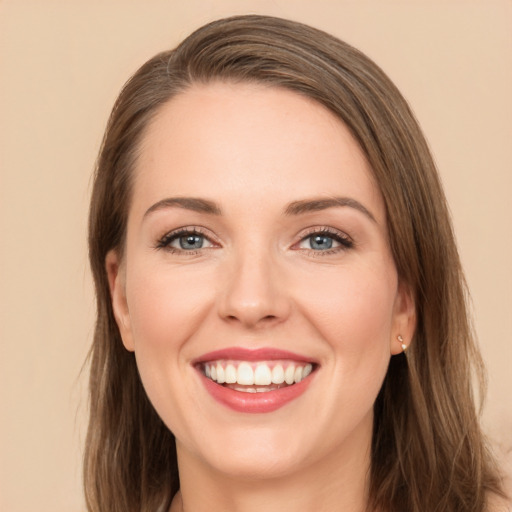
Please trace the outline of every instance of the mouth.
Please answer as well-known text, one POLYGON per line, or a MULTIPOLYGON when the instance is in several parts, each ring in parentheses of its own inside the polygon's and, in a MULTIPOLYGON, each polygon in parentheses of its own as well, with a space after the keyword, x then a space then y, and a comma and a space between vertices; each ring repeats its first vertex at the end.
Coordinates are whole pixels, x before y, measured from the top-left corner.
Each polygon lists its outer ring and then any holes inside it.
POLYGON ((233 348, 206 354, 193 363, 206 389, 215 400, 237 412, 254 413, 272 412, 302 395, 308 387, 319 367, 317 362, 306 357, 288 352, 272 349, 264 349, 250 350, 239 348, 233 348))
POLYGON ((261 361, 257 362, 234 360, 215 360, 200 365, 200 370, 205 377, 218 384, 236 391, 248 393, 264 393, 291 386, 300 382, 309 376, 314 368, 313 363, 308 363, 286 360, 261 361))

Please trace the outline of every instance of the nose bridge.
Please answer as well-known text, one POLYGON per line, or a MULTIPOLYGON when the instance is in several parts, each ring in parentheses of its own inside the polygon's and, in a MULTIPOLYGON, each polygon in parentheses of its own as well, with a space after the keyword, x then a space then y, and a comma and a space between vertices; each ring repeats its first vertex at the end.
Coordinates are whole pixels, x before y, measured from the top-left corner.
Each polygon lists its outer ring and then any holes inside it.
POLYGON ((249 327, 272 323, 278 323, 288 317, 290 304, 282 282, 283 276, 279 269, 278 259, 271 249, 263 244, 247 244, 234 251, 224 283, 219 313, 225 319, 232 321, 237 321, 249 327))

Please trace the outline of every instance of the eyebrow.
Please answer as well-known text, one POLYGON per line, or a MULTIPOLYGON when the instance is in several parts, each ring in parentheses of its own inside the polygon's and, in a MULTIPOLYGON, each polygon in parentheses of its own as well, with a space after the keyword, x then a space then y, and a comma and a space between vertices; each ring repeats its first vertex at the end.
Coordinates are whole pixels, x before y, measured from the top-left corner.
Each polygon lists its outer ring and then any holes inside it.
POLYGON ((331 198, 324 198, 300 200, 292 202, 286 207, 285 212, 286 215, 299 215, 306 213, 320 211, 330 208, 337 207, 349 207, 358 210, 374 222, 376 222, 374 215, 362 204, 355 199, 344 197, 335 197, 331 198))
POLYGON ((156 211, 167 208, 173 207, 177 207, 198 212, 214 215, 221 215, 221 209, 217 204, 209 200, 191 197, 173 197, 169 198, 166 198, 152 205, 144 214, 144 218, 156 211))
MULTIPOLYGON (((338 207, 350 207, 358 210, 374 222, 377 222, 372 213, 362 204, 355 199, 344 197, 334 197, 332 198, 317 198, 293 201, 287 205, 284 211, 285 215, 295 216, 307 213, 320 211, 331 208, 338 207)), ((161 200, 154 204, 145 212, 144 217, 145 218, 152 213, 159 210, 173 207, 177 207, 197 212, 218 216, 222 214, 221 208, 214 202, 206 199, 193 197, 172 197, 161 200)))

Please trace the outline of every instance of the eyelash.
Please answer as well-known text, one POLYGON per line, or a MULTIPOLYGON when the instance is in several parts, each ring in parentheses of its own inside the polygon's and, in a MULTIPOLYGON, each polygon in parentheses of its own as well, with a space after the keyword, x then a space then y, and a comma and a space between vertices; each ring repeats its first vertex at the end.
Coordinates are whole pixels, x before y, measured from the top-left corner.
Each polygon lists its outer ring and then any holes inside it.
POLYGON ((329 227, 317 227, 303 234, 300 240, 295 246, 301 244, 302 242, 315 236, 322 235, 332 239, 341 245, 337 247, 324 250, 302 249, 316 257, 326 256, 350 249, 354 248, 354 242, 349 236, 339 231, 329 227))
MULTIPOLYGON (((325 256, 353 248, 354 243, 348 235, 328 227, 317 227, 305 233, 298 242, 293 245, 294 248, 309 238, 316 236, 323 235, 331 239, 340 244, 338 247, 330 248, 325 250, 301 249, 315 256, 325 256)), ((158 240, 155 246, 156 249, 163 249, 171 253, 190 255, 199 254, 200 250, 207 249, 202 247, 194 250, 179 249, 171 246, 170 244, 181 237, 188 236, 198 236, 202 237, 212 244, 216 244, 203 231, 200 227, 186 227, 168 233, 158 240)), ((295 249, 300 251, 300 248, 295 249)))
POLYGON ((201 228, 195 227, 187 227, 185 228, 181 228, 176 231, 169 232, 159 239, 155 247, 157 249, 163 249, 171 253, 190 255, 199 254, 200 251, 206 248, 201 248, 193 250, 179 249, 171 246, 170 244, 181 237, 188 236, 194 236, 194 235, 202 237, 211 243, 214 244, 208 236, 203 232, 201 228))

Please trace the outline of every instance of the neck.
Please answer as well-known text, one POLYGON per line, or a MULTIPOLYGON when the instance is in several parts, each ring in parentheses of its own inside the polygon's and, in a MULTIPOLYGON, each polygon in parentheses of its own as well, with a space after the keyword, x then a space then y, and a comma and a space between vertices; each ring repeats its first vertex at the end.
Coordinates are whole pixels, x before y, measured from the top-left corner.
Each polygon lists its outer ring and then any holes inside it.
POLYGON ((355 433, 333 452, 313 462, 302 465, 285 475, 253 478, 225 474, 215 470, 177 444, 181 489, 174 501, 170 512, 259 512, 263 509, 267 512, 281 512, 285 510, 298 510, 306 512, 331 512, 343 510, 345 512, 366 512, 370 458, 371 432, 363 430, 355 433))

